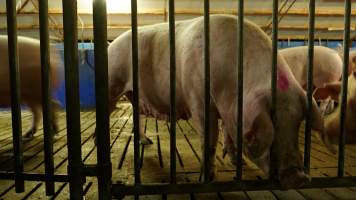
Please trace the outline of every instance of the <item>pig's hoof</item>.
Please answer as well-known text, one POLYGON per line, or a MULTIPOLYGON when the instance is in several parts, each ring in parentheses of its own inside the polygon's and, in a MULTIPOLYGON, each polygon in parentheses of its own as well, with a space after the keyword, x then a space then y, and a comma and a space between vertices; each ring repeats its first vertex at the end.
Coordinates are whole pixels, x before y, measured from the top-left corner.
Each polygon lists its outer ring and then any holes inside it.
POLYGON ((34 131, 32 129, 28 131, 27 131, 25 135, 22 137, 25 139, 32 139, 34 135, 34 131))
POLYGON ((212 168, 212 170, 211 168, 208 176, 208 180, 206 180, 204 179, 203 170, 201 170, 199 178, 199 182, 204 182, 202 183, 207 182, 212 182, 216 180, 216 174, 217 172, 215 168, 212 168))
POLYGON ((149 145, 153 144, 152 140, 150 138, 146 137, 142 137, 140 140, 140 143, 143 145, 149 145))
POLYGON ((59 134, 56 132, 55 132, 53 136, 54 139, 56 139, 60 138, 59 134))
POLYGON ((310 177, 301 170, 291 168, 293 169, 288 169, 283 171, 280 176, 280 182, 283 188, 286 189, 296 189, 301 187, 309 183, 310 183, 310 177))

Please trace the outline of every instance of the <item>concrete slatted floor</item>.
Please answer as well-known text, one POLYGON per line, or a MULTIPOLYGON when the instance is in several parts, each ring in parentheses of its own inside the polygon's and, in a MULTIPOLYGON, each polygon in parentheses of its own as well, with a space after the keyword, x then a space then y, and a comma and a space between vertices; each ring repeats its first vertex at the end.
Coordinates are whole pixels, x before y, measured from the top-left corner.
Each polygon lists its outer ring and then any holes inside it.
MULTIPOLYGON (((130 104, 123 102, 111 117, 111 155, 113 167, 113 181, 118 180, 131 185, 134 181, 133 166, 133 145, 132 122, 132 112, 130 104)), ((254 191, 222 193, 173 195, 158 195, 142 196, 141 199, 248 199, 356 199, 356 188, 324 188, 320 189, 309 189, 282 191, 277 190, 269 191, 254 191)), ((160 183, 169 182, 169 141, 168 124, 164 121, 158 121, 153 118, 147 118, 144 122, 146 134, 155 144, 144 146, 143 151, 141 174, 143 183, 160 183)), ((182 182, 197 182, 199 177, 200 165, 201 160, 200 137, 196 132, 190 121, 177 121, 177 181, 182 182)), ((312 138, 311 175, 315 177, 335 176, 337 172, 337 157, 329 153, 313 134, 312 138)), ((32 140, 24 141, 24 166, 25 172, 38 173, 44 173, 43 131, 42 127, 32 140)), ((12 152, 11 117, 10 111, 2 111, 0 115, 0 171, 12 171, 12 152)), ((95 112, 87 111, 81 113, 82 147, 82 158, 86 164, 96 164, 96 149, 92 137, 95 126, 95 112)), ((15 193, 14 181, 0 180, 0 199, 41 199, 45 197, 45 185, 41 182, 25 182, 26 192, 19 194, 15 193)), ((65 113, 60 111, 59 116, 60 131, 55 139, 54 150, 54 165, 57 174, 65 174, 67 169, 66 126, 65 113)), ((220 138, 217 151, 218 181, 225 181, 232 180, 235 168, 230 162, 228 157, 222 158, 222 138, 220 138)), ((356 175, 356 146, 346 146, 346 175, 356 175)), ((257 179, 266 178, 260 170, 250 162, 245 161, 243 179, 257 179)), ((95 178, 87 178, 84 189, 86 199, 97 199, 97 182, 95 178)), ((56 194, 48 199, 67 199, 69 188, 67 183, 56 183, 56 194)), ((32 118, 30 113, 25 111, 22 116, 23 122, 23 131, 30 126, 32 118)), ((300 133, 300 149, 303 150, 304 137, 300 133)), ((129 196, 124 199, 134 199, 129 196)), ((301 131, 305 130, 301 126, 301 131)))

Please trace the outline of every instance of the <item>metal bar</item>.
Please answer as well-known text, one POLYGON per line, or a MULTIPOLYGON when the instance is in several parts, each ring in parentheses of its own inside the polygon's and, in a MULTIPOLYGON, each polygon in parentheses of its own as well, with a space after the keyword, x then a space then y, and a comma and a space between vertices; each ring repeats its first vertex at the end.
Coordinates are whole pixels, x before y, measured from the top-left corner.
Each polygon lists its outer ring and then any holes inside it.
POLYGON ((238 66, 237 83, 238 93, 237 100, 238 98, 237 117, 237 142, 236 140, 237 148, 237 158, 236 175, 236 179, 241 181, 242 177, 242 168, 243 162, 242 164, 243 139, 242 134, 243 128, 243 42, 244 8, 244 0, 239 0, 238 7, 238 66))
POLYGON ((107 21, 106 0, 93 0, 93 13, 94 35, 94 45, 95 67, 96 110, 97 150, 97 165, 98 169, 97 173, 98 183, 98 190, 99 199, 111 199, 111 187, 112 167, 110 153, 109 109, 108 104, 109 99, 108 84, 108 58, 107 45, 108 47, 107 38, 107 21))
MULTIPOLYGON (((42 88, 42 99, 43 121, 44 140, 45 162, 45 171, 46 175, 50 176, 54 176, 54 170, 53 147, 53 138, 54 134, 52 116, 53 112, 51 100, 51 96, 50 73, 51 69, 50 62, 50 53, 48 23, 48 0, 43 0, 39 2, 39 11, 40 33, 41 59, 41 64, 42 68, 41 72, 42 88)), ((46 196, 54 195, 55 191, 55 186, 53 181, 46 181, 45 185, 46 189, 46 196)))
POLYGON ((64 33, 64 47, 65 69, 66 99, 66 108, 67 130, 68 152, 70 152, 68 155, 68 172, 70 180, 70 199, 83 199, 83 184, 84 180, 83 171, 83 165, 81 155, 81 141, 80 118, 79 89, 78 55, 77 36, 77 1, 69 0, 63 0, 63 11, 64 33))
POLYGON ((305 131, 304 162, 304 166, 306 173, 309 173, 310 169, 310 161, 311 139, 311 122, 312 106, 313 74, 314 49, 314 41, 315 19, 315 0, 310 0, 309 3, 309 35, 308 42, 309 40, 308 47, 308 61, 307 82, 307 92, 306 113, 305 131))
MULTIPOLYGON (((159 184, 161 183, 153 184, 143 184, 135 186, 131 185, 117 184, 113 184, 112 192, 114 196, 131 195, 137 194, 138 195, 146 195, 161 194, 163 190, 165 194, 173 194, 192 193, 190 192, 199 193, 226 192, 239 191, 248 191, 271 190, 279 190, 283 187, 277 182, 275 182, 268 180, 244 180, 239 182, 234 181, 226 182, 213 182, 205 184, 194 183, 180 184, 159 184)), ((316 177, 311 180, 311 182, 297 189, 315 188, 348 187, 356 186, 356 177, 345 177, 341 178, 335 177, 316 177)))
POLYGON ((169 38, 170 46, 170 173, 171 183, 174 184, 176 183, 176 60, 175 53, 176 55, 175 46, 175 7, 174 0, 169 0, 169 30, 170 40, 169 38))
MULTIPOLYGON (((272 13, 272 17, 269 21, 264 27, 265 32, 269 35, 271 34, 272 30, 270 28, 271 24, 273 26, 273 11, 272 13)), ((284 9, 287 4, 289 0, 284 0, 284 2, 282 3, 280 8, 276 8, 278 9, 278 14, 276 15, 282 14, 282 10, 284 9)), ((273 27, 271 28, 273 29, 273 27)))
MULTIPOLYGON (((276 111, 277 97, 276 99, 277 91, 277 58, 278 38, 278 0, 273 0, 272 23, 272 60, 271 81, 271 92, 272 96, 271 115, 271 119, 273 124, 275 124, 277 119, 276 115, 276 111)), ((276 158, 274 157, 275 153, 272 153, 275 151, 273 147, 273 143, 271 148, 270 165, 270 170, 269 175, 270 173, 270 178, 273 178, 275 174, 275 167, 273 166, 276 162, 276 158)))
POLYGON ((140 125, 139 112, 139 73, 138 52, 138 48, 137 25, 137 0, 131 0, 131 18, 132 40, 132 65, 133 93, 133 111, 134 133, 134 168, 135 184, 139 184, 141 183, 140 174, 140 165, 139 160, 140 153, 139 138, 140 125))
POLYGON ((19 175, 15 177, 15 189, 17 193, 24 192, 24 181, 20 180, 20 175, 23 171, 23 158, 22 151, 23 153, 22 138, 21 108, 20 105, 21 101, 20 78, 18 57, 17 34, 17 27, 16 4, 16 0, 6 0, 7 18, 8 47, 9 64, 10 80, 11 102, 12 119, 13 139, 13 144, 15 160, 14 165, 15 173, 19 175))
POLYGON ((345 132, 346 112, 347 106, 347 101, 348 79, 348 71, 349 61, 350 31, 350 27, 351 5, 351 0, 347 0, 345 1, 345 5, 344 34, 344 45, 343 43, 344 51, 343 63, 342 86, 342 92, 340 116, 340 131, 339 144, 338 167, 338 176, 341 177, 344 175, 344 171, 345 149, 345 141, 346 137, 345 132))
POLYGON ((206 184, 209 180, 210 162, 209 153, 210 155, 210 141, 209 143, 210 137, 210 20, 209 16, 210 4, 209 0, 204 0, 204 70, 205 74, 204 85, 204 137, 204 149, 203 153, 204 161, 204 173, 203 175, 204 181, 206 184))
MULTIPOLYGON (((60 182, 69 182, 69 176, 67 175, 56 174, 52 176, 48 176, 47 174, 43 174, 27 173, 21 173, 19 174, 20 180, 33 181, 37 181, 60 182)), ((0 172, 0 180, 13 180, 19 175, 13 172, 0 172)))

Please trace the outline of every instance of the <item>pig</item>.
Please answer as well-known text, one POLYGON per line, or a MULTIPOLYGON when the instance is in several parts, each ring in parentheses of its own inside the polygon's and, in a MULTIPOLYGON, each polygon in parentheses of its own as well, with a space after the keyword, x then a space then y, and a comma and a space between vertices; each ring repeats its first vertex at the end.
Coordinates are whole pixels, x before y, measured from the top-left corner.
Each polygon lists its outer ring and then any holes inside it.
MULTIPOLYGON (((354 49, 350 49, 349 56, 349 72, 353 72, 352 71, 356 70, 356 50, 354 49)), ((340 58, 343 59, 344 51, 343 47, 344 46, 340 45, 336 49, 339 54, 340 58)))
POLYGON ((353 70, 356 70, 356 50, 352 50, 349 54, 349 65, 350 65, 349 69, 352 69, 349 71, 353 70))
MULTIPOLYGON (((42 109, 41 71, 41 69, 40 40, 18 36, 18 55, 20 79, 21 104, 27 106, 32 113, 33 117, 32 125, 26 132, 24 135, 25 138, 32 138, 38 128, 41 119, 42 109)), ((8 36, 0 36, 0 78, 0 107, 10 107, 11 103, 10 90, 8 48, 8 36)), ((52 47, 50 52, 51 78, 50 76, 52 90, 58 88, 59 82, 57 75, 56 70, 60 62, 59 52, 52 47)), ((58 126, 56 120, 55 112, 52 112, 53 129, 57 132, 58 126)), ((54 108, 58 107, 58 102, 51 100, 54 108)))
MULTIPOLYGON (((345 131, 346 135, 346 144, 356 144, 356 125, 354 122, 356 115, 356 71, 352 71, 352 72, 348 77, 348 89, 347 102, 345 131)), ((336 151, 333 145, 339 143, 340 125, 340 120, 341 104, 338 104, 336 108, 331 114, 325 115, 324 124, 324 132, 322 135, 322 139, 326 145, 327 148, 333 153, 337 152, 336 151)), ((314 93, 314 95, 321 99, 332 99, 337 101, 341 101, 341 83, 339 80, 338 82, 330 83, 321 88, 317 88, 314 93)))
MULTIPOLYGON (((342 67, 343 63, 337 51, 326 47, 320 46, 314 46, 314 60, 313 81, 314 87, 319 88, 324 86, 324 84, 335 82, 340 80, 342 73, 342 67)), ((296 47, 283 49, 279 51, 286 61, 291 69, 293 74, 301 86, 306 90, 307 82, 308 60, 308 46, 302 46, 296 47)))
MULTIPOLYGON (((243 144, 244 154, 268 175, 270 171, 273 178, 278 179, 285 188, 299 187, 310 180, 303 170, 303 165, 298 147, 298 133, 299 127, 305 115, 306 105, 306 97, 305 93, 291 73, 287 63, 279 53, 278 58, 277 121, 273 124, 271 118, 271 64, 272 44, 268 36, 256 25, 248 21, 244 21, 244 59, 243 63, 244 73, 244 78, 243 144), (270 156, 276 159, 270 169, 270 156)), ((237 17, 228 15, 210 15, 210 51, 211 83, 209 111, 210 115, 209 160, 210 171, 201 173, 208 173, 208 181, 214 181, 216 174, 216 166, 215 162, 218 133, 218 119, 222 120, 225 130, 231 141, 236 141, 237 103, 237 51, 238 43, 237 38, 238 32, 237 17)), ((178 119, 191 119, 196 129, 201 135, 201 149, 204 145, 204 61, 204 21, 202 16, 194 19, 176 22, 175 28, 176 32, 176 107, 178 119)), ((139 94, 140 115, 167 119, 170 111, 169 52, 169 31, 167 23, 162 23, 138 28, 139 94)), ((114 110, 115 105, 121 96, 126 95, 130 100, 132 95, 132 68, 131 31, 127 31, 114 40, 109 46, 108 50, 109 76, 109 103, 110 113, 114 110)), ((322 131, 323 125, 323 119, 319 112, 317 105, 313 100, 312 113, 312 126, 315 130, 322 131)), ((232 142, 232 149, 236 149, 236 142, 232 142)))

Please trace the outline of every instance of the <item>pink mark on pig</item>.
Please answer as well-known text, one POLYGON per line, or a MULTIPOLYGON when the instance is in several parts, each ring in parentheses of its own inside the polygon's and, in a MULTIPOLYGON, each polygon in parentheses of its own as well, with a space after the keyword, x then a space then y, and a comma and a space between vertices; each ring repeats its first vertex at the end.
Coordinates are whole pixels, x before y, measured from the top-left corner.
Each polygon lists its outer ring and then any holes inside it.
POLYGON ((289 87, 289 81, 287 75, 283 71, 278 69, 277 74, 277 82, 278 88, 282 90, 283 91, 287 90, 289 87))

